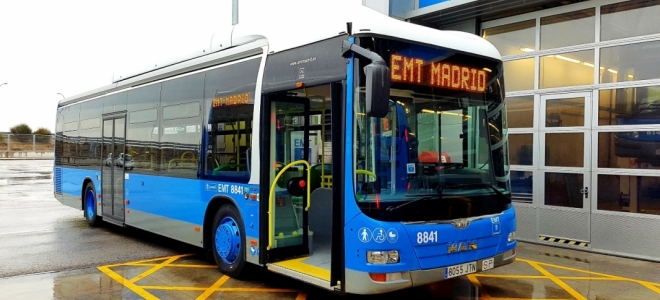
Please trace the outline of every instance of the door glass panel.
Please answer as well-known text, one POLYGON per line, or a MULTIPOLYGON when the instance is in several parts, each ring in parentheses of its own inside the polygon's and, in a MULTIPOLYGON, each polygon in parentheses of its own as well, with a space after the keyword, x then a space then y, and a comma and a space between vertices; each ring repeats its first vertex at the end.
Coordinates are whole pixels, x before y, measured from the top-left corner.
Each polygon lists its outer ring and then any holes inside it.
POLYGON ((545 173, 545 205, 556 206, 579 208, 583 208, 583 199, 584 197, 581 191, 584 187, 583 174, 552 173, 545 173))
POLYGON ((118 219, 123 220, 124 216, 124 170, 128 161, 128 157, 125 153, 125 141, 124 137, 125 125, 125 118, 114 119, 114 149, 113 153, 116 153, 115 158, 115 170, 113 174, 113 216, 118 219))
POLYGON ((575 98, 555 99, 547 100, 546 105, 546 127, 563 127, 584 126, 585 100, 582 96, 575 98))
POLYGON ((599 210, 616 211, 621 211, 646 214, 660 215, 660 177, 631 176, 619 175, 598 175, 598 198, 597 207, 599 210))
POLYGON ((101 195, 102 193, 103 213, 112 215, 112 177, 114 169, 114 162, 113 139, 112 141, 114 124, 113 120, 104 120, 103 125, 103 150, 102 157, 103 161, 102 182, 102 188, 101 195))
POLYGON ((273 166, 273 172, 271 172, 270 180, 271 184, 284 167, 290 166, 276 181, 274 195, 274 241, 272 247, 277 248, 299 245, 303 245, 303 240, 304 216, 306 190, 302 189, 301 195, 293 194, 286 188, 290 181, 299 178, 306 178, 307 169, 303 163, 289 165, 293 162, 300 160, 308 161, 310 156, 309 137, 306 133, 307 128, 308 107, 305 103, 279 102, 272 102, 271 115, 271 162, 273 166))
POLYGON ((584 167, 584 133, 546 133, 545 142, 545 166, 570 167, 584 167))

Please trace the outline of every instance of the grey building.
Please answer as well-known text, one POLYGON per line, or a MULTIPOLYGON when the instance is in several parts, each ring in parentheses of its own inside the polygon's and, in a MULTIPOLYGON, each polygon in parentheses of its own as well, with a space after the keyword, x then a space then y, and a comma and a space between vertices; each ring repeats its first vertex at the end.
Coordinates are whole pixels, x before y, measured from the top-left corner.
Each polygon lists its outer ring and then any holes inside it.
POLYGON ((545 1, 539 0, 362 0, 364 4, 393 17, 439 29, 465 31, 484 37, 498 48, 505 62, 505 82, 512 184, 518 221, 517 237, 521 240, 658 261, 660 257, 660 28, 656 19, 660 12, 660 0, 545 1))

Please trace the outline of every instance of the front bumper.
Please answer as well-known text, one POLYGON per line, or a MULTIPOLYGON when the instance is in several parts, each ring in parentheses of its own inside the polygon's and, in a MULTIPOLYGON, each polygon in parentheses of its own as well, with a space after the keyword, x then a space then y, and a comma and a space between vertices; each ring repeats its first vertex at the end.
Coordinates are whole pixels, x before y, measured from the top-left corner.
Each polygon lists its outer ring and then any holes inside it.
MULTIPOLYGON (((379 294, 432 283, 444 280, 445 267, 426 270, 417 270, 401 273, 401 280, 382 282, 372 281, 368 273, 346 269, 346 292, 353 294, 379 294)), ((494 268, 509 264, 515 261, 515 248, 494 256, 494 268)), ((482 266, 485 259, 477 261, 477 266, 482 266)))

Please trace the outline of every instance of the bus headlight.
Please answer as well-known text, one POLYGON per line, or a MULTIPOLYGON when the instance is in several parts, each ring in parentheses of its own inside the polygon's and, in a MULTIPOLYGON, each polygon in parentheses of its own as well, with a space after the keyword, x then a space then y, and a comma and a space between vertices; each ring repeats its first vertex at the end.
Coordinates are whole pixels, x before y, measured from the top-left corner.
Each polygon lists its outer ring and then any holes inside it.
POLYGON ((515 231, 513 231, 509 233, 507 241, 509 242, 507 243, 510 243, 514 241, 515 241, 515 231))
POLYGON ((390 250, 388 251, 367 251, 367 262, 374 264, 382 264, 399 263, 399 255, 398 250, 390 250))

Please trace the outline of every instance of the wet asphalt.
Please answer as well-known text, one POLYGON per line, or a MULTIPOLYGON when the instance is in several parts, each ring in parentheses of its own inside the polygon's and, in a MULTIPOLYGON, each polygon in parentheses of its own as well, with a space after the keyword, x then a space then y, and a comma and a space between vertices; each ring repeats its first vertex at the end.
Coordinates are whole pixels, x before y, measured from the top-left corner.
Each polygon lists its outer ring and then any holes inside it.
MULTIPOLYGON (((194 247, 143 231, 106 224, 98 228, 91 228, 86 224, 82 211, 64 206, 53 197, 52 160, 0 160, 0 299, 269 299, 340 299, 337 295, 291 279, 261 270, 242 280, 226 278, 194 247), (167 257, 159 260, 148 259, 167 257)), ((583 299, 604 300, 627 299, 660 299, 660 263, 617 257, 528 243, 519 243, 516 263, 484 272, 385 295, 363 296, 349 295, 343 299, 492 299, 583 299)))
POLYGON ((184 245, 167 239, 163 239, 143 232, 107 225, 100 228, 90 228, 85 221, 82 211, 65 206, 53 197, 53 160, 0 160, 0 278, 5 277, 46 272, 53 272, 90 267, 118 262, 170 255, 191 250, 184 245))

